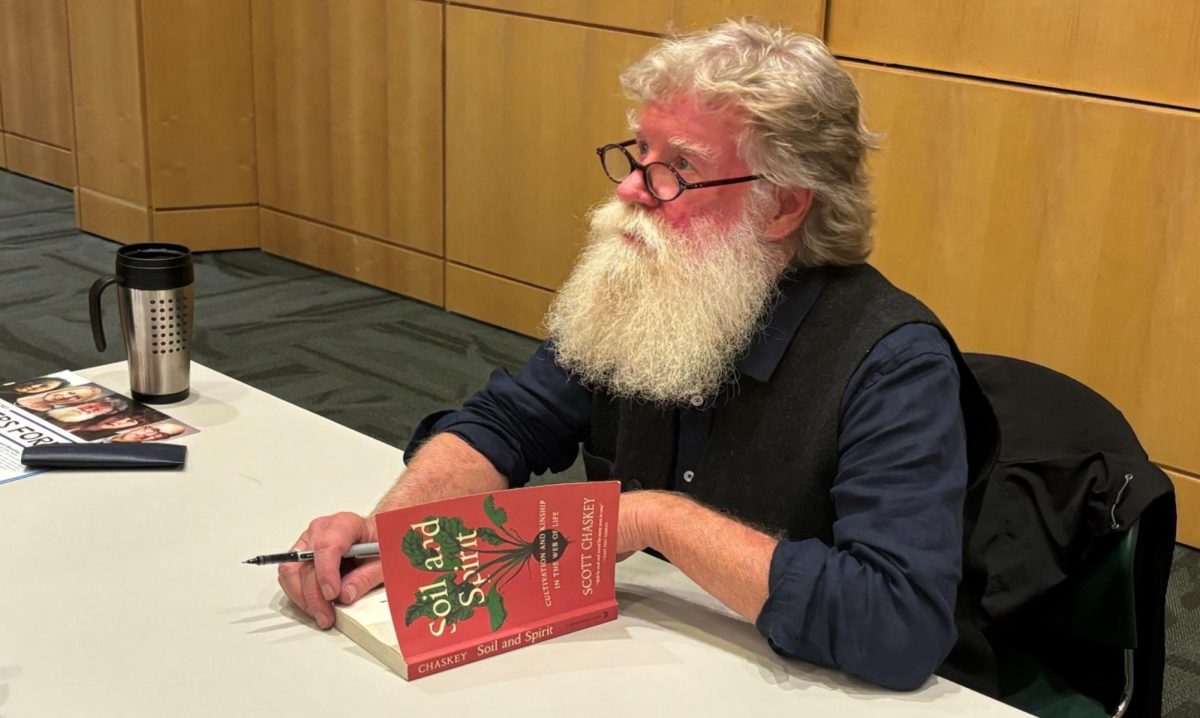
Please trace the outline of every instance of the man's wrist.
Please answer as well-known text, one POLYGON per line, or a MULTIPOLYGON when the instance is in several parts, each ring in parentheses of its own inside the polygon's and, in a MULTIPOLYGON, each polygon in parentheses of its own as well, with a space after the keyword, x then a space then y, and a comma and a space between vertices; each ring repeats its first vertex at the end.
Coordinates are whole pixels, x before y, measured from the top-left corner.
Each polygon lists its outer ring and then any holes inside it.
POLYGON ((669 491, 638 491, 631 495, 636 497, 632 519, 634 522, 635 534, 641 543, 661 553, 668 542, 666 536, 670 526, 678 521, 672 518, 689 505, 693 503, 686 495, 669 491))

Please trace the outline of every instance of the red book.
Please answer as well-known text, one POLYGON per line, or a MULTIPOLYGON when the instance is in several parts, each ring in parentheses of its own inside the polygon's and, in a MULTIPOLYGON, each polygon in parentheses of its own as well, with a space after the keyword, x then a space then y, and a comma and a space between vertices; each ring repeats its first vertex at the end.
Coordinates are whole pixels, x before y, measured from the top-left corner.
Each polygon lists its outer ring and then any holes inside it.
POLYGON ((407 679, 417 678, 616 619, 615 560, 619 481, 548 485, 473 495, 381 513, 376 516, 389 612, 401 661, 389 660, 355 634, 370 632, 368 612, 383 609, 370 595, 352 606, 339 608, 338 627, 407 679))

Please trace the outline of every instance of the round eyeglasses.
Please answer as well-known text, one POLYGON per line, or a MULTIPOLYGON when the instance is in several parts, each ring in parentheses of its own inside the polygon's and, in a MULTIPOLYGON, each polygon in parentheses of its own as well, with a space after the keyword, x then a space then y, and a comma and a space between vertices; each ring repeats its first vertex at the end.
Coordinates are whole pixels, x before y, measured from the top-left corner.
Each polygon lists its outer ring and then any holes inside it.
POLYGON ((636 170, 641 170, 643 177, 643 181, 650 194, 660 201, 667 202, 676 199, 686 190, 746 182, 762 179, 761 175, 755 175, 699 182, 687 182, 674 167, 662 162, 653 162, 643 165, 632 156, 626 148, 637 143, 636 138, 619 143, 605 145, 596 149, 605 173, 614 183, 620 183, 636 170))

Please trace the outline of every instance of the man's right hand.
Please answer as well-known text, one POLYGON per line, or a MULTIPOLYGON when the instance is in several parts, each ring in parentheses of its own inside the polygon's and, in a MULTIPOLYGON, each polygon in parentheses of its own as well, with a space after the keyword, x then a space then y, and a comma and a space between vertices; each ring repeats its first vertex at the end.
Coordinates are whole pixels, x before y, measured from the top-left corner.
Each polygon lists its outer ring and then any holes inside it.
MULTIPOLYGON (((334 621, 333 600, 348 605, 383 582, 382 565, 379 559, 366 560, 344 576, 339 573, 341 558, 352 544, 379 541, 374 517, 344 512, 314 519, 292 548, 315 550, 315 561, 279 565, 279 582, 291 601, 315 619, 320 628, 330 628, 334 621)), ((439 434, 428 441, 408 464, 406 471, 381 500, 374 511, 379 512, 459 496, 508 488, 507 479, 494 468, 490 461, 462 439, 452 434, 439 434)))
POLYGON ((315 552, 315 560, 281 564, 278 571, 279 583, 291 601, 312 617, 322 629, 329 629, 334 623, 333 600, 349 604, 383 582, 382 565, 378 558, 361 561, 359 565, 343 577, 340 571, 342 557, 351 545, 379 541, 374 518, 347 512, 342 512, 313 520, 294 545, 291 550, 310 549, 315 552))

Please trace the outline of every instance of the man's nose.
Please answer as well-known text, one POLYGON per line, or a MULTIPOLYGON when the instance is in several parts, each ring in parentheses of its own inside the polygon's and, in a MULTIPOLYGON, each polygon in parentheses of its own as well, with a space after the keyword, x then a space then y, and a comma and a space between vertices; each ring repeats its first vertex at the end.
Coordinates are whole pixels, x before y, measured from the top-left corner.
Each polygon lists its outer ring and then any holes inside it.
POLYGON ((635 170, 617 185, 616 193, 619 198, 628 204, 638 204, 648 207, 654 207, 661 203, 651 194, 645 184, 643 173, 639 170, 635 170))

